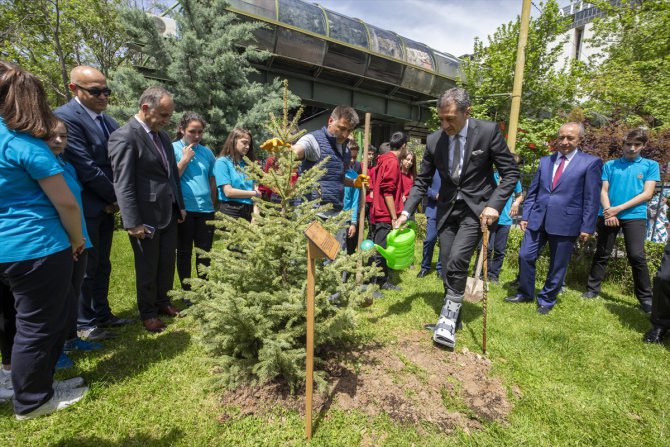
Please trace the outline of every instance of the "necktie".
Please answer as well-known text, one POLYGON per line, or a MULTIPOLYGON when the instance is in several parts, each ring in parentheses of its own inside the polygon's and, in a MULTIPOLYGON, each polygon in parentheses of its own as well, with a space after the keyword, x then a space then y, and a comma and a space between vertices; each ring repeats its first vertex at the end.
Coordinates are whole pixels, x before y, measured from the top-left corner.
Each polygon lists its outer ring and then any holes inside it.
POLYGON ((461 150, 460 137, 458 134, 452 137, 455 141, 454 142, 454 146, 452 159, 451 172, 451 178, 454 183, 458 185, 460 177, 461 161, 461 150))
POLYGON ((552 190, 555 188, 563 172, 565 165, 566 157, 563 155, 560 156, 561 160, 559 165, 554 175, 554 177, 552 183, 552 190))
POLYGON ((109 140, 109 133, 102 117, 102 115, 98 115, 96 118, 96 119, 99 123, 103 133, 105 137, 105 139, 109 140))
POLYGON ((152 137, 152 139, 161 158, 163 165, 167 172, 169 172, 167 160, 163 147, 157 132, 151 131, 150 133, 152 137))

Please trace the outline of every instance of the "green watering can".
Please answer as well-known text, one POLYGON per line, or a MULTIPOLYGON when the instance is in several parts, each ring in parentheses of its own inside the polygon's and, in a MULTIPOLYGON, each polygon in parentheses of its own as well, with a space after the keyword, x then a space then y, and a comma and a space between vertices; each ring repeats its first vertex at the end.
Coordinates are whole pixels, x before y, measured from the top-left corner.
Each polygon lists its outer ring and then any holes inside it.
POLYGON ((387 237, 387 249, 375 244, 376 250, 386 259, 388 267, 395 270, 401 270, 410 266, 414 262, 415 240, 416 236, 415 229, 416 225, 413 221, 409 221, 407 227, 403 229, 396 229, 391 231, 387 237))

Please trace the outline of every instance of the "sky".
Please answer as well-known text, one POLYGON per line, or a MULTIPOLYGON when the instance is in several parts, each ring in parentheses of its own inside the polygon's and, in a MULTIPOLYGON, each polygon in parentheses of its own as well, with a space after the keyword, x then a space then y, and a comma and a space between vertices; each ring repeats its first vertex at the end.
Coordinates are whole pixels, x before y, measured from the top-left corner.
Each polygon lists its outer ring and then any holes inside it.
MULTIPOLYGON (((459 56, 472 53, 475 36, 486 42, 488 35, 492 35, 499 25, 515 20, 521 13, 522 0, 305 0, 312 3, 317 3, 325 8, 363 21, 381 28, 393 31, 400 35, 425 44, 437 50, 459 56)), ((534 17, 540 11, 533 5, 530 12, 534 17)), ((558 3, 562 5, 568 1, 563 0, 558 3)))

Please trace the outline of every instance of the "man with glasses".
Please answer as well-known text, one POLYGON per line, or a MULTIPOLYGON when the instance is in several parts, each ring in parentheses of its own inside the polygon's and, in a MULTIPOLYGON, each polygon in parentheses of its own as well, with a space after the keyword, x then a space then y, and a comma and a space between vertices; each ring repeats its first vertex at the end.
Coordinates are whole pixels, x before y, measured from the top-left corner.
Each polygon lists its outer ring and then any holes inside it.
POLYGON ((111 91, 108 87, 105 76, 97 69, 87 66, 77 66, 71 71, 69 87, 75 97, 71 101, 55 110, 55 114, 66 123, 68 130, 68 144, 65 150, 65 157, 75 167, 78 178, 82 185, 82 200, 87 229, 93 247, 88 250, 88 261, 80 296, 78 298, 78 312, 77 327, 79 335, 88 340, 99 340, 116 336, 113 332, 105 331, 102 327, 116 327, 128 324, 131 320, 120 318, 112 313, 108 300, 109 280, 111 272, 110 256, 114 227, 114 214, 118 210, 112 179, 112 171, 108 153, 107 143, 110 134, 119 127, 118 123, 105 113, 111 91))

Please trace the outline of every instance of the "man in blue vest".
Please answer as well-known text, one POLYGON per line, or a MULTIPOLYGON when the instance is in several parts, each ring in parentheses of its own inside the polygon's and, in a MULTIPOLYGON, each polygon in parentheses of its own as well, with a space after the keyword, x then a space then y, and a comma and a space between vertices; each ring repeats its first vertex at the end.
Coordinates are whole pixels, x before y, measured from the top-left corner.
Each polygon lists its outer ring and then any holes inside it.
MULTIPOLYGON (((320 214, 321 218, 329 218, 343 210, 344 186, 360 188, 364 182, 367 186, 367 176, 359 175, 355 180, 345 176, 350 164, 351 154, 348 144, 350 134, 359 123, 359 116, 353 108, 346 106, 337 106, 332 112, 325 127, 307 134, 300 138, 292 148, 298 159, 302 160, 301 172, 307 170, 316 165, 327 157, 330 157, 324 166, 326 171, 319 181, 321 204, 332 204, 332 209, 320 214)), ((344 238, 340 242, 344 247, 344 238)))

